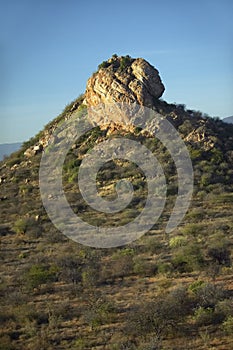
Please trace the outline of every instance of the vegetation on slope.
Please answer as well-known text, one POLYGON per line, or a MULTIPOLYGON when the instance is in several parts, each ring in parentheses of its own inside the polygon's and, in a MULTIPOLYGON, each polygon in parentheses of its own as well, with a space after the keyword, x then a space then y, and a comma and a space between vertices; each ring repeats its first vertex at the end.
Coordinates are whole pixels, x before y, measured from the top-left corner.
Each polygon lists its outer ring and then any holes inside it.
MULTIPOLYGON (((231 349, 233 329, 233 285, 232 276, 233 220, 232 215, 233 193, 233 166, 232 127, 194 111, 188 111, 181 105, 170 105, 163 101, 157 101, 156 109, 170 119, 186 140, 193 163, 195 175, 195 190, 191 206, 181 225, 169 235, 164 233, 177 193, 177 176, 174 164, 168 152, 158 140, 143 136, 140 130, 123 135, 145 144, 156 155, 163 167, 168 185, 168 199, 162 216, 150 231, 142 238, 125 247, 106 249, 88 248, 71 241, 57 231, 48 218, 40 199, 38 176, 41 154, 39 153, 28 160, 24 155, 26 149, 37 142, 48 131, 52 129, 82 103, 82 99, 67 106, 65 111, 38 135, 23 145, 22 149, 3 161, 0 168, 1 186, 1 256, 2 264, 0 293, 2 301, 0 318, 2 326, 0 337, 0 349, 48 350, 53 349, 104 349, 109 350, 144 349, 231 349), (201 132, 205 137, 194 143, 196 134, 201 132), (194 138, 187 138, 195 129, 194 138), (214 147, 208 147, 210 141, 214 143, 214 147), (204 123, 204 130, 199 129, 204 123)), ((75 142, 76 146, 69 151, 64 166, 64 191, 74 211, 88 222, 107 226, 124 224, 131 220, 142 210, 147 192, 146 182, 140 170, 132 163, 120 160, 109 162, 101 170, 98 178, 99 192, 110 200, 115 195, 114 184, 118 178, 127 178, 132 182, 135 191, 133 202, 121 213, 113 215, 100 214, 87 207, 80 194, 77 182, 78 168, 85 153, 99 141, 119 134, 107 136, 105 131, 96 128, 75 142)))

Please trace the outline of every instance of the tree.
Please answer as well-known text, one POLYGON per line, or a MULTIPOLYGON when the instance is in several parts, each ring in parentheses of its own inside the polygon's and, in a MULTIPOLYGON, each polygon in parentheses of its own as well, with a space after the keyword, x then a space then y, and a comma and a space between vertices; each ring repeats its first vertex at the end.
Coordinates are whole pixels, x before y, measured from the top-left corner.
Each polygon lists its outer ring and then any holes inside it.
POLYGON ((140 335, 144 336, 149 333, 149 334, 153 334, 156 339, 160 340, 171 331, 175 330, 178 326, 184 319, 190 310, 191 306, 187 292, 185 288, 177 288, 176 290, 164 297, 159 297, 157 300, 143 303, 134 310, 131 316, 131 332, 136 335, 140 335))
POLYGON ((68 283, 71 282, 74 284, 76 284, 82 280, 81 273, 81 263, 80 258, 76 258, 72 256, 68 255, 63 257, 59 260, 59 265, 61 268, 62 273, 61 274, 62 279, 68 282, 68 283))

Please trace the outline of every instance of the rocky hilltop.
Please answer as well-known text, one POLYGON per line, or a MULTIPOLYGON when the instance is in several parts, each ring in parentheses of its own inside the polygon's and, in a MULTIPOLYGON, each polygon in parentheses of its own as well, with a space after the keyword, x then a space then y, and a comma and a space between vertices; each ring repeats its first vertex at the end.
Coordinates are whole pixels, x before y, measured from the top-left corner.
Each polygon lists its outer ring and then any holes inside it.
POLYGON ((85 95, 85 104, 95 106, 101 103, 110 103, 114 102, 135 103, 149 107, 153 106, 155 100, 161 97, 165 89, 157 70, 145 60, 141 58, 134 59, 128 56, 120 57, 115 55, 107 61, 104 61, 99 67, 98 71, 88 80, 85 95))
MULTIPOLYGON (((52 135, 57 126, 62 120, 66 120, 73 116, 73 113, 91 106, 97 106, 102 104, 121 103, 131 104, 133 103, 151 108, 161 116, 169 120, 175 127, 188 145, 195 148, 201 148, 205 151, 210 151, 214 149, 220 149, 228 159, 232 160, 232 128, 219 119, 214 119, 198 111, 186 110, 185 105, 169 104, 160 98, 165 90, 164 84, 162 82, 158 70, 142 58, 132 58, 129 56, 120 56, 114 55, 109 59, 98 66, 98 70, 88 79, 85 93, 69 104, 60 115, 45 127, 46 128, 29 141, 24 144, 23 149, 23 153, 26 158, 30 158, 35 156, 45 150, 48 145, 52 135)), ((134 129, 130 123, 121 123, 115 122, 107 124, 100 112, 94 121, 101 124, 101 129, 106 131, 107 136, 118 132, 124 128, 124 132, 133 132, 134 129)))
MULTIPOLYGON (((233 194, 233 125, 216 118, 212 118, 200 112, 186 109, 185 105, 169 104, 161 99, 164 88, 157 70, 141 58, 119 57, 115 56, 101 64, 97 72, 88 80, 86 93, 65 107, 64 111, 35 136, 23 144, 20 150, 0 162, 0 260, 0 305, 1 315, 0 350, 33 350, 116 349, 127 350, 164 349, 168 350, 201 349, 231 350, 233 342, 233 218, 232 214, 233 194), (147 201, 155 201, 148 194, 148 182, 143 169, 121 156, 121 146, 116 149, 118 157, 106 162, 99 170, 95 179, 100 197, 110 201, 117 199, 116 184, 122 179, 133 186, 133 199, 121 212, 109 213, 90 207, 84 199, 80 190, 78 178, 79 171, 85 157, 101 144, 127 138, 147 148, 155 157, 163 170, 167 186, 167 197, 163 212, 152 228, 143 237, 126 246, 105 249, 91 248, 72 241, 58 230, 52 223, 46 212, 41 199, 39 176, 42 157, 61 144, 61 139, 53 134, 66 121, 71 122, 80 116, 85 120, 88 111, 99 102, 134 102, 138 104, 151 106, 156 116, 170 121, 178 131, 188 148, 194 171, 194 187, 192 203, 181 224, 167 236, 165 229, 173 211, 181 182, 176 165, 166 145, 153 135, 145 134, 141 128, 124 130, 111 126, 104 128, 96 126, 74 141, 67 154, 62 169, 63 192, 73 212, 85 222, 93 226, 114 229, 128 224, 142 214, 147 201), (53 148, 52 140, 58 142, 53 148)), ((56 205, 60 195, 49 190, 45 193, 59 219, 56 205)), ((58 163, 59 155, 51 160, 55 167, 58 163)), ((62 219, 59 228, 65 228, 62 219)), ((84 177, 88 188, 90 182, 84 177)), ((154 213, 145 219, 153 218, 154 213)), ((99 152, 100 158, 105 154, 99 152)))

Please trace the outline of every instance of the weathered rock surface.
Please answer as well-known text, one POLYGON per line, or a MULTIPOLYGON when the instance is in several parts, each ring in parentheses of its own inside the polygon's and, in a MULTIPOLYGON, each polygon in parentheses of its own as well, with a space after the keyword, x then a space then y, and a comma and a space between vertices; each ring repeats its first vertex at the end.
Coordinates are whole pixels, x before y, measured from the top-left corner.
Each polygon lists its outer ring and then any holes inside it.
POLYGON ((142 58, 133 59, 128 56, 124 57, 113 57, 99 66, 99 70, 88 80, 85 95, 85 103, 89 106, 95 106, 101 103, 112 103, 116 102, 135 103, 149 107, 153 106, 155 100, 162 96, 165 89, 158 72, 155 68, 142 58))

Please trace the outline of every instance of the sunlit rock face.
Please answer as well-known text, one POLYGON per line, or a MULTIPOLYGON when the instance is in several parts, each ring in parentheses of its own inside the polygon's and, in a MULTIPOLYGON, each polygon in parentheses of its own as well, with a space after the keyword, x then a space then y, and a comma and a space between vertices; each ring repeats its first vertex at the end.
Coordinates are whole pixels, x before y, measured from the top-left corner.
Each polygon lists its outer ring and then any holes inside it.
POLYGON ((107 61, 102 63, 99 67, 98 71, 91 76, 87 83, 85 95, 85 103, 89 106, 95 106, 101 103, 113 103, 117 102, 132 103, 136 103, 143 106, 152 107, 154 104, 155 100, 161 97, 165 89, 160 77, 157 69, 156 69, 145 60, 141 58, 133 59, 131 57, 127 56, 122 57, 114 56, 107 61))

